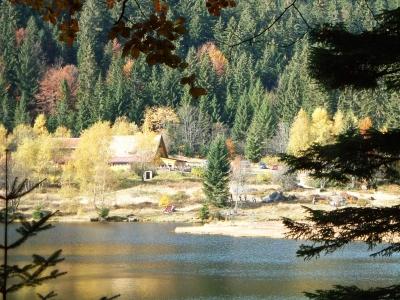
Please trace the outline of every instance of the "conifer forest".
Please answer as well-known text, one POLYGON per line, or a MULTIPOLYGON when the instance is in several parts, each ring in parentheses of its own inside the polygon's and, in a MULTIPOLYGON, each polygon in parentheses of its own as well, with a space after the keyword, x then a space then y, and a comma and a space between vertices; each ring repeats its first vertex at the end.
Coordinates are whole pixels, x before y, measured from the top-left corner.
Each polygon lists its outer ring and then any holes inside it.
MULTIPOLYGON (((174 19, 185 16, 187 32, 178 39, 176 53, 189 64, 185 70, 176 69, 160 64, 150 66, 142 54, 136 59, 121 55, 123 42, 117 38, 110 40, 108 34, 118 16, 116 10, 110 10, 93 0, 86 0, 85 9, 78 16, 80 28, 73 46, 60 41, 58 28, 47 22, 35 11, 23 5, 13 5, 8 1, 1 1, 0 8, 0 120, 8 134, 20 125, 33 126, 38 116, 44 116, 48 132, 55 134, 58 127, 67 128, 73 137, 79 137, 83 131, 100 121, 107 121, 112 125, 122 117, 140 128, 143 123, 146 109, 162 107, 172 109, 178 118, 157 129, 163 133, 168 144, 169 153, 206 156, 210 144, 217 135, 222 134, 233 142, 236 151, 255 162, 264 155, 282 152, 279 142, 289 139, 290 132, 295 133, 294 123, 298 121, 297 131, 302 132, 300 118, 316 123, 317 115, 325 114, 328 121, 341 127, 367 120, 377 129, 400 127, 399 91, 386 91, 383 86, 372 91, 355 91, 349 88, 339 91, 321 89, 307 74, 309 47, 306 28, 323 22, 343 22, 351 32, 358 33, 376 26, 375 14, 398 7, 398 0, 377 0, 372 3, 352 0, 316 1, 298 1, 297 8, 301 14, 294 9, 288 10, 277 20, 287 5, 287 0, 255 0, 237 1, 236 8, 227 8, 219 18, 209 13, 202 0, 168 1, 168 13, 174 19), (189 92, 189 87, 180 83, 181 77, 196 73, 196 84, 206 90, 207 94, 196 99, 189 92)), ((127 7, 128 13, 135 14, 153 10, 153 2, 143 2, 140 10, 127 7)), ((313 125, 320 131, 324 126, 313 125)))

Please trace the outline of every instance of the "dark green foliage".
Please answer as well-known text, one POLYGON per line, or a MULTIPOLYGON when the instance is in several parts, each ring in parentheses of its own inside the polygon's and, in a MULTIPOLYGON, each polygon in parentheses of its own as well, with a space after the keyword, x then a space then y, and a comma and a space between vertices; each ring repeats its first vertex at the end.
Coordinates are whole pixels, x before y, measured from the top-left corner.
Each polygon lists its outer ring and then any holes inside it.
POLYGON ((348 207, 331 211, 314 210, 307 207, 303 208, 310 214, 303 223, 284 218, 283 222, 290 231, 285 236, 296 239, 306 239, 313 243, 309 245, 302 244, 297 252, 297 256, 303 257, 306 261, 314 257, 319 257, 321 253, 329 254, 354 241, 361 241, 368 245, 368 249, 372 250, 382 243, 387 242, 382 248, 370 255, 373 256, 389 256, 396 252, 400 252, 400 244, 395 238, 400 230, 400 217, 399 219, 400 205, 389 207, 366 207, 362 208, 354 207, 348 207))
POLYGON ((332 24, 326 23, 315 27, 310 33, 310 37, 311 43, 316 45, 311 49, 309 67, 310 75, 321 84, 328 89, 336 89, 348 86, 358 89, 373 89, 377 88, 379 80, 383 79, 388 89, 396 90, 400 90, 400 77, 399 73, 400 61, 400 40, 399 36, 400 20, 400 8, 385 12, 376 16, 378 25, 372 30, 364 31, 359 34, 349 32, 343 23, 332 24))
POLYGON ((203 220, 205 220, 209 218, 210 214, 209 208, 207 203, 203 203, 203 204, 200 210, 199 217, 203 220))
POLYGON ((243 94, 240 98, 232 130, 232 139, 235 141, 241 141, 245 140, 253 115, 251 104, 248 100, 247 93, 245 90, 243 94))
POLYGON ((304 292, 305 296, 310 299, 321 300, 349 300, 347 299, 356 300, 369 300, 400 299, 400 285, 395 285, 387 287, 381 288, 371 288, 367 290, 363 290, 355 286, 349 286, 335 285, 333 290, 318 290, 314 293, 304 292))
POLYGON ((26 124, 30 122, 29 111, 28 113, 27 105, 27 101, 28 103, 27 97, 25 93, 23 93, 18 103, 14 113, 14 122, 15 122, 14 126, 18 125, 19 124, 26 124))
POLYGON ((33 212, 32 216, 34 220, 38 220, 42 218, 45 214, 40 205, 39 205, 35 207, 35 211, 33 212))
POLYGON ((218 207, 224 207, 228 201, 229 195, 229 178, 230 162, 229 153, 225 142, 225 138, 219 135, 212 143, 207 158, 207 168, 205 173, 203 177, 203 189, 205 196, 206 194, 207 202, 218 207))
POLYGON ((99 218, 101 219, 105 219, 109 214, 109 208, 105 207, 102 207, 98 212, 99 218))

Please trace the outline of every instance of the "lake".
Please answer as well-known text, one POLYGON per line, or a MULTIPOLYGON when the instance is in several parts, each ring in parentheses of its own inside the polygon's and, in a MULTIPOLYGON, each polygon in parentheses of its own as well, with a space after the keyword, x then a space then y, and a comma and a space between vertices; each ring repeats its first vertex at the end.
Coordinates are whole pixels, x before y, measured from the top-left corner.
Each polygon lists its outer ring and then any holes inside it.
POLYGON ((360 287, 385 286, 398 283, 400 269, 397 256, 386 258, 369 258, 365 245, 356 243, 332 255, 308 261, 296 257, 295 253, 300 243, 292 240, 259 238, 242 238, 178 234, 174 233, 175 226, 185 226, 185 224, 131 223, 55 223, 55 228, 39 234, 13 253, 10 264, 20 264, 29 261, 32 253, 47 256, 59 249, 63 249, 63 256, 66 260, 58 265, 59 271, 67 271, 68 274, 35 288, 26 288, 14 294, 10 299, 35 299, 36 291, 45 294, 53 289, 58 295, 57 299, 99 299, 103 296, 121 295, 117 300, 138 299, 189 299, 193 300, 220 299, 306 299, 301 292, 329 288, 335 284, 356 285, 360 287))

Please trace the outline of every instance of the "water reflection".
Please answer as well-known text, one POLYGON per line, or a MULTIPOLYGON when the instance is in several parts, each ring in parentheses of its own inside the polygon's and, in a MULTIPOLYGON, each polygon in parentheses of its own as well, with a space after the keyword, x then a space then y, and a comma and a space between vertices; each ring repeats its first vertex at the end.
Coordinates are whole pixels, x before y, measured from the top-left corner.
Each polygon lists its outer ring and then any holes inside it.
POLYGON ((176 234, 173 231, 177 224, 127 223, 96 223, 94 224, 56 224, 56 228, 42 233, 21 248, 13 259, 19 263, 29 260, 33 250, 39 254, 48 255, 61 248, 66 261, 59 265, 59 270, 69 272, 66 276, 50 281, 45 285, 37 288, 25 289, 15 295, 12 299, 34 299, 36 292, 45 293, 54 289, 59 295, 58 299, 97 299, 105 295, 109 296, 121 293, 121 299, 304 299, 301 292, 330 287, 334 284, 355 284, 361 287, 384 286, 397 283, 399 273, 398 257, 384 258, 369 258, 365 252, 365 247, 358 244, 352 246, 331 256, 305 262, 294 255, 299 243, 289 240, 250 238, 236 238, 220 236, 200 236, 176 234))

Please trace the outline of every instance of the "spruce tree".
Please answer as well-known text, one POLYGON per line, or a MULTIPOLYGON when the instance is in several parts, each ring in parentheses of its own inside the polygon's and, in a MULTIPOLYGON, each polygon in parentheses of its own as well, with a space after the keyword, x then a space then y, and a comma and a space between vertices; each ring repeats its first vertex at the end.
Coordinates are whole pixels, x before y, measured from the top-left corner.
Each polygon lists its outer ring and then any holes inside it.
POLYGON ((64 78, 61 83, 60 94, 62 95, 56 105, 56 128, 62 126, 63 126, 69 129, 72 129, 73 125, 73 112, 71 104, 70 91, 68 83, 66 79, 64 78))
POLYGON ((229 198, 229 181, 230 159, 229 153, 224 136, 217 136, 211 145, 207 158, 207 167, 203 179, 203 190, 206 197, 206 201, 211 204, 221 208, 225 206, 229 198))
POLYGON ((270 104, 267 97, 264 97, 262 104, 256 111, 249 128, 247 135, 246 141, 245 154, 246 158, 253 162, 257 162, 263 157, 265 150, 265 143, 266 139, 272 136, 273 132, 269 132, 271 129, 273 121, 270 104))
POLYGON ((249 127, 252 119, 252 109, 251 105, 248 100, 248 96, 246 91, 245 90, 240 98, 238 107, 236 113, 232 131, 232 139, 235 141, 244 141, 249 127))
POLYGON ((23 93, 19 101, 15 110, 14 119, 14 127, 20 124, 29 124, 30 120, 29 113, 27 109, 27 102, 28 104, 27 98, 25 93, 23 93))

